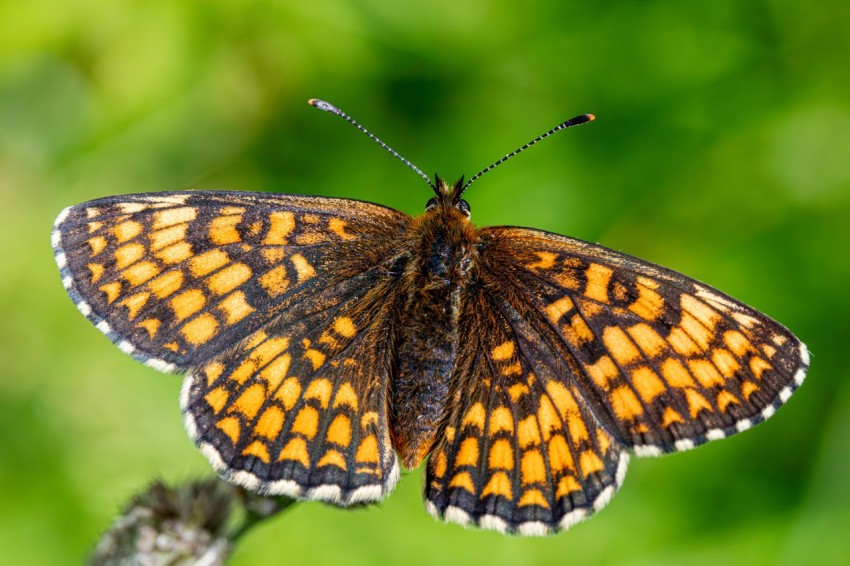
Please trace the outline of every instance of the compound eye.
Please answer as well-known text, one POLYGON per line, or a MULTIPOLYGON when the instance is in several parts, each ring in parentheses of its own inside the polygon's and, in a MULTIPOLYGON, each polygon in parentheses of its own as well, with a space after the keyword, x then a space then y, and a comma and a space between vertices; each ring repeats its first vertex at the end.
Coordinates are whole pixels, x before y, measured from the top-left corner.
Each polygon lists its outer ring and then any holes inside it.
POLYGON ((427 201, 426 206, 426 211, 429 211, 433 209, 437 206, 438 202, 436 198, 431 198, 427 201))
POLYGON ((462 198, 457 205, 457 209, 461 211, 466 217, 471 217, 471 211, 469 203, 462 198))

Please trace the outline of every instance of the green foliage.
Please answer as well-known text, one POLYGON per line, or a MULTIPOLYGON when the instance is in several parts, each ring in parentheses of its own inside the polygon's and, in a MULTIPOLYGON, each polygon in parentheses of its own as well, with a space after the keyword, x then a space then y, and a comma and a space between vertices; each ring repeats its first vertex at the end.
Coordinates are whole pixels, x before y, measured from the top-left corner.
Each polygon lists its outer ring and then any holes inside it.
POLYGON ((451 178, 470 174, 569 116, 592 111, 597 122, 559 134, 477 182, 467 194, 476 223, 535 226, 601 243, 693 275, 761 309, 792 329, 814 353, 808 381, 775 418, 754 430, 687 454, 634 462, 621 494, 596 518, 554 538, 528 540, 437 524, 422 510, 419 471, 407 474, 383 507, 352 512, 306 503, 259 526, 239 542, 232 564, 321 563, 653 563, 785 563, 849 561, 850 371, 840 357, 850 330, 848 243, 850 239, 850 65, 850 15, 845 2, 606 2, 390 2, 383 0, 288 2, 126 2, 0 2, 0 334, 0 563, 54 564, 80 561, 131 495, 158 474, 174 482, 207 473, 207 464, 185 437, 177 403, 180 380, 143 367, 118 351, 77 313, 61 287, 48 242, 53 218, 66 205, 112 194, 193 187, 307 193, 366 199, 418 214, 430 196, 422 181, 343 122, 308 107, 305 99, 318 96, 338 105, 426 171, 451 178))

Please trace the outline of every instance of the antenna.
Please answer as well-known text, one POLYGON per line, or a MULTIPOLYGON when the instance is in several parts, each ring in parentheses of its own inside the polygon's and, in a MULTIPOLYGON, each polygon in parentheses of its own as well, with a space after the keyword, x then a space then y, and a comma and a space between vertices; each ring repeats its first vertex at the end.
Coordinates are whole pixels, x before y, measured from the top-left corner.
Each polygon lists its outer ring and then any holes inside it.
POLYGON ((439 194, 437 189, 427 176, 417 167, 386 144, 361 125, 347 114, 335 106, 325 101, 318 99, 311 99, 307 101, 310 105, 327 112, 338 115, 350 123, 406 165, 418 173, 435 193, 439 194))
POLYGON ((553 128, 496 161, 473 176, 469 180, 462 188, 458 197, 475 181, 486 173, 490 171, 516 155, 549 136, 561 130, 574 126, 580 125, 595 120, 594 114, 583 114, 570 119, 553 128))

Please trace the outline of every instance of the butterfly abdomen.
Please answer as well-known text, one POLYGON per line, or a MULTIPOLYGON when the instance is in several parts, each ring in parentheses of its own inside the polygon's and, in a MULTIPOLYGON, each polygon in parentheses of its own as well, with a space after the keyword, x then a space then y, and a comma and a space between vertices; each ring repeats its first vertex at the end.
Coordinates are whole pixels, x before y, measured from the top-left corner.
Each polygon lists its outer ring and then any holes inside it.
POLYGON ((405 466, 413 469, 431 451, 440 423, 443 419, 459 346, 458 321, 464 290, 472 276, 477 259, 475 248, 477 233, 466 218, 453 209, 442 208, 423 215, 412 231, 415 253, 404 274, 402 287, 406 294, 399 307, 400 322, 397 327, 394 371, 390 381, 390 421, 394 444, 405 466))

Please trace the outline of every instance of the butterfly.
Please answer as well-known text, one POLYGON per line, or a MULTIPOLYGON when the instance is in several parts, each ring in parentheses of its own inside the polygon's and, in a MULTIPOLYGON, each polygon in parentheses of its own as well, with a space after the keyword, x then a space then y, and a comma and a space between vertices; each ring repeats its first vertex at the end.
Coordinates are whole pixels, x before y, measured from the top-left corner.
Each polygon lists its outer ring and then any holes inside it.
POLYGON ((342 116, 424 177, 435 193, 418 218, 372 203, 338 198, 222 191, 181 191, 106 197, 62 210, 51 238, 64 286, 80 312, 124 352, 160 371, 185 374, 180 401, 187 432, 221 477, 255 492, 330 502, 342 506, 381 500, 395 488, 402 466, 411 470, 427 460, 424 482, 425 507, 437 519, 511 533, 540 536, 563 530, 603 507, 621 485, 630 455, 651 456, 688 449, 746 430, 773 415, 803 381, 810 360, 805 346, 782 325, 715 289, 680 274, 602 246, 531 228, 473 226, 463 191, 482 174, 554 132, 594 119, 588 114, 567 121, 496 162, 465 183, 430 179, 334 105, 311 99, 311 105, 342 116))

